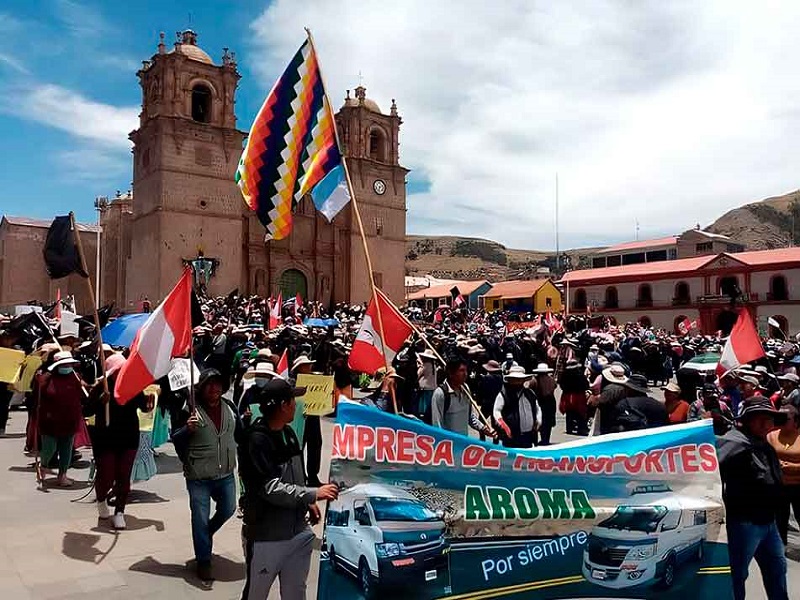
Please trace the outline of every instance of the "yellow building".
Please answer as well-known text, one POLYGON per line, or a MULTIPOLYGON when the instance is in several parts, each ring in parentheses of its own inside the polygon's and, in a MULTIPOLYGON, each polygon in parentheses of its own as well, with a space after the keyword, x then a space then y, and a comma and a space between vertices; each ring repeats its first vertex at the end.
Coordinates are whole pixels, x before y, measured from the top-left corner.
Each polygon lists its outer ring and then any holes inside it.
POLYGON ((549 278, 542 280, 520 280, 501 282, 497 283, 485 294, 480 298, 486 311, 506 310, 514 312, 527 312, 544 313, 548 311, 556 313, 562 310, 562 296, 559 290, 549 278))

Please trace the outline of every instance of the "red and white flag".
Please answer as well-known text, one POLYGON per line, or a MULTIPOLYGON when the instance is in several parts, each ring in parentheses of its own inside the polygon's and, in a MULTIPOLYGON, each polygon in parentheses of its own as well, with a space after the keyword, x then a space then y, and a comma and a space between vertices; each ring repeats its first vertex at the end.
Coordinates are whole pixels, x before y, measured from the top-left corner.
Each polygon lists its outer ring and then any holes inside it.
POLYGON ((678 324, 678 329, 682 335, 687 335, 691 331, 697 328, 697 321, 692 321, 688 318, 686 318, 678 324))
POLYGON ((563 330, 563 322, 554 315, 549 311, 546 314, 544 321, 548 328, 551 334, 563 330))
POLYGON ((458 294, 453 301, 454 307, 458 308, 463 307, 466 303, 464 298, 462 294, 458 294))
POLYGON ((277 370, 278 376, 284 379, 289 380, 289 369, 287 349, 285 349, 278 363, 277 370))
POLYGON ((739 316, 724 347, 717 369, 717 374, 722 375, 745 364, 765 356, 764 350, 756 328, 749 311, 744 308, 740 310, 739 316))
POLYGON ((171 369, 171 359, 186 354, 190 349, 192 341, 191 312, 192 272, 188 267, 177 284, 162 303, 158 306, 138 332, 131 347, 130 356, 119 372, 115 387, 115 395, 118 402, 123 404, 129 401, 153 382, 169 373, 171 369))
POLYGON ((269 319, 269 330, 275 329, 279 326, 281 322, 282 308, 283 303, 282 296, 282 292, 279 293, 277 300, 270 310, 269 319))
POLYGON ((353 344, 348 364, 351 369, 372 375, 381 368, 390 364, 412 332, 412 328, 389 299, 377 290, 378 307, 373 298, 370 302, 360 329, 353 344), (383 326, 383 337, 380 333, 381 321, 383 326), (380 321, 377 315, 380 310, 380 321))
POLYGON ((303 302, 301 297, 299 293, 297 293, 295 299, 294 307, 294 311, 295 317, 299 317, 299 309, 303 306, 303 302))

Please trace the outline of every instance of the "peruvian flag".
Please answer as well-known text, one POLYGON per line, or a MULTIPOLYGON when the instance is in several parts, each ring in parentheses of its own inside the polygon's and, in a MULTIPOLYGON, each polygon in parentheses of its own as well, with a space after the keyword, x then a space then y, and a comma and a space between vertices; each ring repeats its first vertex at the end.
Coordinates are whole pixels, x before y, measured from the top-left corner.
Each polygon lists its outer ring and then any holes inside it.
POLYGON ((294 309, 295 317, 299 317, 299 309, 303 306, 303 302, 301 297, 299 293, 297 293, 296 296, 294 305, 294 309))
POLYGON ((678 326, 679 330, 682 335, 686 335, 687 334, 694 329, 697 328, 697 322, 692 320, 691 322, 689 318, 685 318, 678 326))
POLYGON ((464 298, 462 294, 460 294, 455 297, 454 302, 454 306, 458 308, 463 307, 466 303, 464 298))
POLYGON ((277 368, 277 372, 278 376, 284 379, 289 380, 289 369, 287 349, 285 349, 278 363, 277 368))
POLYGON ((119 372, 115 387, 115 397, 119 403, 124 404, 134 397, 150 384, 168 374, 171 369, 171 359, 185 355, 190 349, 192 341, 191 312, 192 270, 187 268, 176 286, 150 316, 138 332, 131 347, 130 356, 119 372))
POLYGON ((405 342, 412 333, 413 329, 392 303, 381 291, 377 290, 378 305, 376 307, 375 298, 371 300, 360 328, 353 345, 348 364, 351 369, 372 375, 379 369, 390 364, 405 342), (381 321, 384 331, 381 337, 380 328, 381 321), (377 315, 380 310, 380 321, 377 315))
POLYGON ((563 322, 554 315, 549 311, 547 311, 545 319, 545 323, 551 333, 554 333, 563 330, 563 322))
POLYGON ((282 297, 282 292, 279 293, 277 300, 270 310, 269 319, 269 330, 275 329, 279 326, 281 322, 282 306, 283 302, 282 297))
POLYGON ((740 312, 736 323, 733 328, 724 348, 717 369, 717 375, 722 375, 745 364, 763 357, 765 353, 756 328, 749 311, 743 308, 740 312))

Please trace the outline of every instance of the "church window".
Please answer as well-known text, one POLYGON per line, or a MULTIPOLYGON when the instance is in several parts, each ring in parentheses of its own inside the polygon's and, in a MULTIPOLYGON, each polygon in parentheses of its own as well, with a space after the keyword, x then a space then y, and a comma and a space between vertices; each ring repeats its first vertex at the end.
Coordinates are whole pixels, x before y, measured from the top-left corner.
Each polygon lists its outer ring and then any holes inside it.
POLYGON ((377 129, 373 129, 370 133, 369 138, 369 158, 381 162, 385 162, 386 158, 386 146, 384 137, 381 131, 377 129))
POLYGON ((211 119, 211 93, 208 87, 202 84, 196 84, 192 90, 192 120, 203 123, 209 123, 211 119))
POLYGON ((376 235, 381 236, 383 235, 384 225, 383 218, 379 216, 375 218, 375 223, 376 235))

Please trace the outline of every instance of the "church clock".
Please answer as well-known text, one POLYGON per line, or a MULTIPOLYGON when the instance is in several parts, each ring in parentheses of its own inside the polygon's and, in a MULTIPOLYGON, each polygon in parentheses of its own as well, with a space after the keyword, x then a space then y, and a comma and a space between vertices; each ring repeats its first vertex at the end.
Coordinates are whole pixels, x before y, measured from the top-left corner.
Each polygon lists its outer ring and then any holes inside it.
POLYGON ((383 195, 386 191, 386 184, 382 179, 376 179, 373 184, 373 188, 376 194, 383 195))

